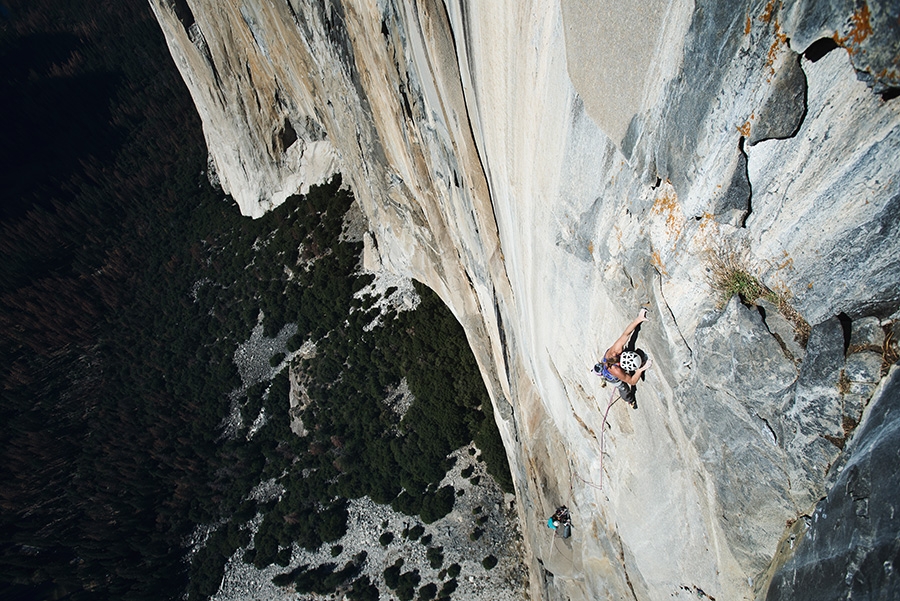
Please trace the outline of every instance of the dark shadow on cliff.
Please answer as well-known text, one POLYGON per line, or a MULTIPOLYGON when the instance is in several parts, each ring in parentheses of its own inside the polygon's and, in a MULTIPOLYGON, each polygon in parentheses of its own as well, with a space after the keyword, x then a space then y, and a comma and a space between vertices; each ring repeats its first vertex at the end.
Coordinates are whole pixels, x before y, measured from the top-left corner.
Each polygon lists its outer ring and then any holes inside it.
POLYGON ((0 112, 4 125, 3 143, 0 147, 0 189, 5 190, 0 205, 0 221, 19 218, 36 205, 48 210, 51 200, 69 203, 73 193, 69 180, 83 169, 83 162, 89 157, 104 160, 114 156, 124 140, 124 135, 111 119, 111 105, 121 79, 119 74, 108 72, 84 72, 80 70, 81 54, 88 51, 75 35, 64 33, 31 35, 0 46, 0 71, 6 75, 0 83, 0 112))

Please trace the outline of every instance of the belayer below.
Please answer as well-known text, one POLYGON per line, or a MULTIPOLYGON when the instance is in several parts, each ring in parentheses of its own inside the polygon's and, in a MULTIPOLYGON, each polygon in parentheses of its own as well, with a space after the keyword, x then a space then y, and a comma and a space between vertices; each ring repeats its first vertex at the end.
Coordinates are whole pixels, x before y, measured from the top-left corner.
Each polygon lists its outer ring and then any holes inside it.
POLYGON ((631 350, 624 350, 636 328, 643 322, 648 320, 647 309, 642 308, 638 316, 628 326, 623 333, 605 353, 601 362, 597 363, 592 370, 595 374, 614 384, 618 387, 620 396, 634 408, 637 407, 633 386, 637 383, 642 373, 650 367, 652 360, 648 358, 642 365, 641 355, 631 350))
POLYGON ((549 528, 553 530, 563 538, 568 538, 571 534, 571 520, 569 512, 566 506, 560 506, 553 515, 548 519, 547 524, 549 528))

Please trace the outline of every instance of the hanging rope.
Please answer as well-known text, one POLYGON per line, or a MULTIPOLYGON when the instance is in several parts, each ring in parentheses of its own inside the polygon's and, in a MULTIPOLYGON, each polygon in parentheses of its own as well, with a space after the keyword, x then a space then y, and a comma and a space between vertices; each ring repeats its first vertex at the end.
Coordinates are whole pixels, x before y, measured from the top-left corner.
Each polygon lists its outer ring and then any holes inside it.
MULTIPOLYGON (((619 389, 615 386, 608 400, 601 424, 600 449, 600 485, 596 484, 581 477, 574 468, 574 464, 570 456, 569 462, 572 462, 571 469, 572 476, 586 485, 596 489, 602 491, 603 479, 603 460, 605 445, 605 430, 611 408, 622 396, 615 396, 619 389)), ((547 556, 547 564, 551 560, 557 536, 557 532, 551 529, 550 538, 550 546, 547 556)), ((574 566, 574 560, 561 552, 562 556, 571 564, 574 566)), ((572 491, 572 482, 570 478, 570 486, 569 497, 571 497, 572 491)))
POLYGON ((602 489, 601 485, 599 485, 590 481, 586 480, 578 475, 579 474, 575 473, 574 477, 586 485, 597 490, 602 490, 602 489))
MULTIPOLYGON (((549 552, 547 558, 546 563, 549 564, 553 554, 553 551, 556 546, 557 535, 556 535, 555 531, 551 531, 550 546, 549 552)), ((567 555, 561 548, 558 553, 569 563, 574 566, 575 565, 572 557, 567 555)))
POLYGON ((613 404, 619 400, 622 396, 615 396, 619 389, 615 386, 609 399, 603 418, 601 426, 600 449, 600 483, 599 487, 602 491, 603 481, 603 468, 604 452, 605 430, 606 425, 609 412, 613 404))
MULTIPOLYGON (((574 463, 570 457, 571 472, 572 476, 586 485, 598 490, 603 491, 603 458, 605 446, 605 430, 611 408, 622 396, 615 396, 619 389, 614 387, 612 392, 608 400, 601 425, 600 448, 600 485, 596 484, 581 477, 574 468, 574 463)), ((547 558, 548 564, 552 557, 557 533, 555 530, 551 530, 550 537, 550 547, 548 551, 547 558)), ((572 481, 570 478, 570 486, 569 497, 571 497, 572 492, 572 481)), ((567 561, 574 565, 572 559, 567 557, 563 554, 567 561)))
POLYGON ((573 469, 571 470, 574 477, 586 485, 598 490, 603 490, 603 463, 605 444, 605 430, 609 413, 611 408, 622 396, 615 396, 619 389, 614 387, 607 404, 601 425, 600 448, 600 483, 597 484, 584 479, 573 469))

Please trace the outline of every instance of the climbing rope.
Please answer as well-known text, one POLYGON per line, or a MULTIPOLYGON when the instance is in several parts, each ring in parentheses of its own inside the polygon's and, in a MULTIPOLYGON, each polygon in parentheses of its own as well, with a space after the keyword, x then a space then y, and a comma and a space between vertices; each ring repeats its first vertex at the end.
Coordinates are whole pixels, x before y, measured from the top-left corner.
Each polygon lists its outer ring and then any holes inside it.
MULTIPOLYGON (((605 430, 608 419, 608 415, 612 406, 622 397, 616 395, 618 389, 614 387, 607 404, 601 425, 600 448, 600 483, 596 484, 583 478, 573 469, 571 471, 572 475, 584 484, 598 490, 603 490, 603 463, 605 444, 605 430)), ((571 493, 571 480, 570 482, 570 495, 571 493)))
MULTIPOLYGON (((603 458, 604 452, 605 430, 609 413, 611 408, 622 396, 615 396, 619 389, 614 387, 612 392, 608 400, 601 425, 600 450, 600 484, 593 483, 581 477, 574 468, 571 458, 569 459, 572 464, 570 468, 572 476, 588 486, 602 491, 603 477, 603 458)), ((557 535, 556 530, 551 530, 550 537, 550 547, 548 551, 547 558, 548 564, 552 557, 557 535)), ((568 502, 571 502, 572 486, 572 481, 570 477, 570 489, 568 502)), ((574 565, 572 558, 566 556, 562 553, 563 557, 570 563, 574 565)))
MULTIPOLYGON (((577 472, 574 468, 574 463, 570 456, 570 469, 572 476, 586 485, 601 491, 603 490, 603 463, 605 451, 605 431, 608 420, 608 416, 612 406, 622 398, 620 393, 617 397, 619 391, 618 387, 614 387, 608 400, 601 424, 600 449, 600 481, 599 485, 584 479, 577 472)), ((550 547, 547 557, 547 563, 552 558, 557 532, 552 530, 550 536, 550 547)), ((570 477, 570 487, 569 496, 571 497, 573 490, 572 480, 570 477)), ((563 554, 563 557, 574 566, 573 560, 563 554)))
MULTIPOLYGON (((551 531, 550 546, 549 552, 546 561, 547 564, 549 564, 553 554, 553 551, 556 546, 556 541, 557 537, 555 531, 551 531)), ((559 554, 569 563, 574 566, 574 561, 572 557, 567 555, 561 548, 559 554)))
POLYGON ((611 394, 605 411, 601 425, 600 450, 600 480, 599 489, 602 490, 603 482, 603 466, 604 452, 605 430, 606 425, 609 412, 613 404, 619 400, 622 396, 615 396, 619 389, 615 386, 611 394))

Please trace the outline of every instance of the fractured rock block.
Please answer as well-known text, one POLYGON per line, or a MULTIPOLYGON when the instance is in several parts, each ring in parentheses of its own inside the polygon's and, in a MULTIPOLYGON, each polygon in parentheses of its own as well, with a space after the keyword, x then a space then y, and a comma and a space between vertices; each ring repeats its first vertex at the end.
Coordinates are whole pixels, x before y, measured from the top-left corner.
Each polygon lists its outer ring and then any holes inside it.
POLYGON ((843 341, 843 331, 839 320, 835 317, 813 327, 809 339, 793 397, 786 400, 782 413, 785 424, 783 446, 793 461, 787 466, 791 477, 792 491, 800 506, 813 502, 822 494, 821 475, 840 452, 834 441, 843 440, 845 434, 843 428, 843 403, 840 389, 841 375, 844 364, 843 341))
POLYGON ((810 386, 817 385, 831 387, 836 387, 840 378, 840 372, 844 362, 844 345, 843 330, 839 319, 835 317, 814 326, 811 330, 806 349, 806 357, 800 372, 798 386, 810 386))
POLYGON ((741 304, 737 297, 733 297, 723 313, 711 316, 703 321, 697 331, 696 337, 704 350, 696 358, 700 372, 700 377, 706 386, 714 390, 736 390, 753 391, 752 397, 740 400, 752 411, 757 411, 770 403, 779 403, 784 392, 793 382, 797 374, 794 364, 786 358, 780 347, 764 325, 759 314, 741 304))
POLYGON ((775 74, 770 94, 760 111, 758 119, 751 132, 748 142, 751 146, 765 139, 782 139, 792 137, 800 127, 807 110, 807 85, 806 76, 800 64, 800 57, 796 53, 790 52, 788 57, 782 62, 775 74))
POLYGON ((772 335, 776 337, 785 352, 792 359, 796 361, 802 360, 805 355, 805 350, 801 344, 796 340, 795 330, 793 324, 780 313, 777 306, 763 299, 758 299, 757 304, 766 325, 772 335))
POLYGON ((742 142, 731 168, 732 173, 724 194, 715 200, 710 209, 720 223, 726 223, 735 227, 743 227, 750 210, 750 205, 752 192, 747 170, 747 156, 744 151, 742 142))
POLYGON ((845 377, 851 382, 858 383, 869 383, 876 384, 881 378, 881 372, 882 358, 880 354, 869 351, 854 353, 847 358, 844 370, 845 377))
POLYGON ((851 352, 854 347, 865 347, 869 346, 882 347, 885 339, 884 332, 879 319, 875 317, 867 317, 852 321, 852 329, 850 341, 850 346, 851 352))
POLYGON ((900 596, 900 573, 895 569, 897 549, 896 501, 900 485, 900 472, 896 468, 897 449, 900 444, 900 430, 897 426, 900 404, 900 378, 895 371, 873 403, 872 410, 848 447, 843 468, 838 467, 839 475, 835 484, 813 512, 811 527, 798 551, 775 575, 766 596, 767 601, 827 599, 891 599, 900 596))
POLYGON ((866 351, 851 354, 847 359, 843 374, 842 390, 843 396, 844 415, 854 421, 859 421, 865 408, 872 396, 880 381, 882 360, 881 355, 875 352, 866 351))

